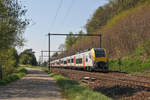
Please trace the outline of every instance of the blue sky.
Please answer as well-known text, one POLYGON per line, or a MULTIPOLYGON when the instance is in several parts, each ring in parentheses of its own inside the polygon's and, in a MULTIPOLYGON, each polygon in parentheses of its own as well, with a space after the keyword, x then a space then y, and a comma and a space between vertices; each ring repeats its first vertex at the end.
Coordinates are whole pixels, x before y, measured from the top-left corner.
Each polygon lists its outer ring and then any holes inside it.
MULTIPOLYGON (((24 36, 27 41, 25 44, 25 45, 22 49, 18 50, 21 51, 25 49, 32 48, 36 53, 37 59, 39 59, 41 49, 42 50, 48 50, 48 37, 46 36, 49 32, 56 33, 67 33, 72 32, 76 33, 82 29, 83 31, 84 29, 84 27, 87 22, 88 19, 91 18, 94 12, 98 7, 103 5, 107 3, 109 1, 107 0, 61 0, 20 0, 22 3, 28 10, 26 17, 27 18, 31 20, 30 24, 27 28, 25 32, 24 36), (58 12, 57 16, 55 20, 56 12, 58 11, 58 12), (59 12, 58 10, 58 7, 60 7, 59 12), (60 1, 61 3, 62 1, 61 6, 60 5, 60 1)), ((62 37, 59 36, 55 37, 51 37, 51 50, 59 50, 56 48, 58 48, 60 44, 64 43, 65 37, 62 37)))

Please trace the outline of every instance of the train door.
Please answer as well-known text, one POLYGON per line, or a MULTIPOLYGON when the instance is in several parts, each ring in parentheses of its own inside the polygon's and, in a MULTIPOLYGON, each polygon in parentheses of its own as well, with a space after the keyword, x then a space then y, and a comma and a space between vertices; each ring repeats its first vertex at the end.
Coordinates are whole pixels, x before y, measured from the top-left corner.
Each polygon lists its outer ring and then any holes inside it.
POLYGON ((76 56, 74 56, 74 67, 76 67, 76 56))
POLYGON ((64 60, 62 58, 62 67, 64 67, 64 60))
POLYGON ((83 54, 83 68, 85 68, 85 54, 83 54))
POLYGON ((71 62, 70 66, 73 67, 74 65, 74 57, 71 57, 71 62))

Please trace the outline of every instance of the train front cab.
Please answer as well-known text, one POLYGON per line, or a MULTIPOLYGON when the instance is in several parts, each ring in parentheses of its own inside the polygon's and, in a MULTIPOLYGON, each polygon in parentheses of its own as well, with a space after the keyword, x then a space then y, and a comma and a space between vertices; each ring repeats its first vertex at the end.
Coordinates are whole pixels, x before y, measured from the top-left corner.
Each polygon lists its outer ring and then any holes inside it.
POLYGON ((108 55, 107 51, 103 48, 94 48, 90 51, 92 51, 92 55, 93 59, 94 70, 99 71, 107 72, 109 68, 108 61, 108 55))

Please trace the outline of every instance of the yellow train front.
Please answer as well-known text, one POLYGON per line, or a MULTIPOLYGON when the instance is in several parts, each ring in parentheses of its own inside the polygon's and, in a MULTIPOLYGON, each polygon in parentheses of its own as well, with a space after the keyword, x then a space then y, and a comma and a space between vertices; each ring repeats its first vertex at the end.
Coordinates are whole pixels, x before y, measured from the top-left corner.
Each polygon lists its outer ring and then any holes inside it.
POLYGON ((108 65, 108 55, 107 51, 103 48, 94 48, 90 49, 76 53, 76 54, 62 58, 54 60, 55 61, 51 61, 51 65, 52 67, 67 68, 78 69, 82 69, 90 71, 108 71, 109 66, 108 65))
POLYGON ((99 71, 108 71, 109 67, 108 60, 108 51, 107 53, 106 49, 102 48, 92 48, 91 50, 92 56, 93 60, 92 58, 93 66, 94 67, 90 67, 94 70, 99 71))

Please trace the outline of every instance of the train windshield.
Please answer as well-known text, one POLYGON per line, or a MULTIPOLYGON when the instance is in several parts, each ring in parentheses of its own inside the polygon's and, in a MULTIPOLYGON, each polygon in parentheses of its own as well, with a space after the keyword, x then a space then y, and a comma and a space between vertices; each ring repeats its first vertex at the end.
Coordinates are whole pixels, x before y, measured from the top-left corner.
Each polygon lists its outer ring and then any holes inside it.
POLYGON ((97 49, 99 48, 95 49, 95 56, 98 57, 105 57, 105 53, 104 49, 97 49))

